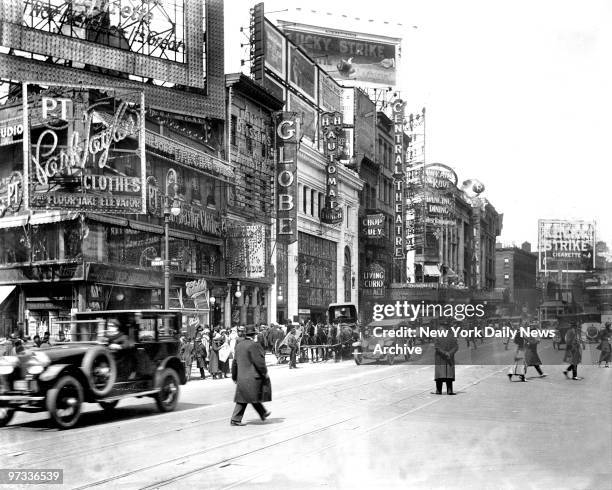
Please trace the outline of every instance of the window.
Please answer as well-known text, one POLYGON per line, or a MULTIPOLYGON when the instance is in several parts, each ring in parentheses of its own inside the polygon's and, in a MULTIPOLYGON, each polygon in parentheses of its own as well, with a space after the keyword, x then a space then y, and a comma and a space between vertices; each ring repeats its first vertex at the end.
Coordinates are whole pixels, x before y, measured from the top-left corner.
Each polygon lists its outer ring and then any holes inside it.
POLYGON ((303 186, 302 201, 303 199, 302 206, 302 211, 305 213, 307 213, 307 208, 308 210, 307 203, 307 199, 309 192, 309 188, 305 186, 303 186))
POLYGON ((237 136, 237 116, 233 115, 231 117, 231 126, 230 141, 231 145, 236 146, 237 144, 236 140, 237 136))
POLYGON ((310 203, 310 214, 311 216, 315 216, 315 206, 316 196, 316 192, 315 190, 311 190, 310 203))
POLYGON ((350 215, 351 207, 347 205, 346 208, 346 227, 347 229, 350 228, 350 215))
POLYGON ((510 262, 508 257, 505 257, 504 260, 504 266, 505 268, 509 267, 509 262, 510 262))

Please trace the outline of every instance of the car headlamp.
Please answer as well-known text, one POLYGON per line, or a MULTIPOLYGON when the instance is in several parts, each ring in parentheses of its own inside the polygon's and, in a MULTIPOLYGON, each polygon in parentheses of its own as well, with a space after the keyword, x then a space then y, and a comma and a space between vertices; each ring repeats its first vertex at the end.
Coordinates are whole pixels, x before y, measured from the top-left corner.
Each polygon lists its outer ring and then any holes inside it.
POLYGON ((7 375, 12 373, 15 367, 19 361, 18 357, 14 356, 4 356, 0 358, 0 375, 7 375))
POLYGON ((47 354, 43 352, 39 351, 35 351, 33 354, 33 359, 35 359, 38 363, 40 365, 44 367, 48 366, 51 362, 51 361, 47 354))

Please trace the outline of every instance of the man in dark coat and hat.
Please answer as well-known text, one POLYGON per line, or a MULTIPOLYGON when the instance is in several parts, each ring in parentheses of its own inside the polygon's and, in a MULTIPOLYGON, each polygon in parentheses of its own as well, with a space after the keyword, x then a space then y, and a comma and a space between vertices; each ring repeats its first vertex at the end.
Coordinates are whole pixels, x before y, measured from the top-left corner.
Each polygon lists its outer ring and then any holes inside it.
POLYGON ((436 391, 431 393, 441 395, 443 383, 446 383, 447 395, 455 395, 453 388, 453 382, 455 378, 455 363, 454 356, 458 349, 458 343, 453 333, 449 329, 447 324, 442 324, 439 328, 441 333, 446 332, 446 336, 437 337, 434 344, 435 350, 435 368, 434 377, 436 385, 436 391))
POLYGON ((580 336, 580 331, 578 325, 574 323, 572 323, 565 336, 566 348, 564 359, 564 361, 570 363, 567 369, 562 372, 569 379, 568 372, 572 371, 572 380, 581 380, 582 378, 577 376, 577 366, 582 360, 582 346, 580 336))
POLYGON ((247 406, 250 402, 259 415, 263 422, 271 413, 265 409, 262 402, 271 400, 271 390, 261 390, 265 386, 269 387, 269 378, 265 361, 265 353, 259 344, 252 340, 257 333, 253 325, 246 327, 244 340, 236 344, 234 358, 232 366, 232 378, 236 385, 236 390, 234 400, 236 404, 231 419, 230 426, 244 426, 242 419, 247 406))

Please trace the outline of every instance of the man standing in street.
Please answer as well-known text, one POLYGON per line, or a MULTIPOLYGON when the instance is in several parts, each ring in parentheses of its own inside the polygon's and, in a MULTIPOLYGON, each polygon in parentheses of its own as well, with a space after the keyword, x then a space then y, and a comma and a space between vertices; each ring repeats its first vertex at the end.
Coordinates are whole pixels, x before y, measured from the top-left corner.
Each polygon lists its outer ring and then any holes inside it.
POLYGON ((293 369, 297 368, 296 361, 296 357, 298 349, 298 341, 296 337, 296 329, 292 327, 287 337, 287 345, 290 350, 290 354, 289 369, 293 369))
POLYGON ((458 349, 458 344, 456 338, 449 330, 448 325, 440 325, 440 331, 444 330, 448 332, 446 337, 442 337, 436 338, 435 345, 435 367, 434 376, 436 387, 436 391, 431 394, 441 395, 443 383, 446 383, 447 395, 455 395, 453 388, 453 382, 455 379, 455 363, 454 356, 458 349))
POLYGON ((260 345, 252 341, 256 333, 254 326, 247 326, 245 330, 245 338, 236 345, 235 356, 232 366, 232 378, 236 385, 236 390, 234 400, 236 404, 231 419, 230 426, 244 426, 242 419, 247 406, 250 402, 259 415, 263 422, 271 413, 265 409, 262 402, 271 400, 271 389, 265 392, 262 388, 270 385, 263 350, 260 345))

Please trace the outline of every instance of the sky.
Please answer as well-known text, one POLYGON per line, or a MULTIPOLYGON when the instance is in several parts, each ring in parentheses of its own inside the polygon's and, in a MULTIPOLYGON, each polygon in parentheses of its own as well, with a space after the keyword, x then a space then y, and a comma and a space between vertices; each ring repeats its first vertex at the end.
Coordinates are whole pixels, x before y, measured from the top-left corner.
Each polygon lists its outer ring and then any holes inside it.
MULTIPOLYGON (((426 108, 426 163, 444 163, 454 168, 461 181, 475 177, 486 185, 484 195, 504 218, 502 234, 498 241, 508 244, 530 241, 534 250, 537 244, 537 220, 547 218, 596 220, 598 237, 612 245, 612 38, 612 3, 608 0, 586 0, 582 2, 562 0, 443 0, 365 1, 276 0, 264 2, 267 17, 403 38, 399 74, 399 89, 410 113, 426 108)), ((240 59, 248 56, 248 40, 239 27, 247 31, 250 7, 257 2, 245 0, 225 1, 226 72, 240 71, 240 59)))

